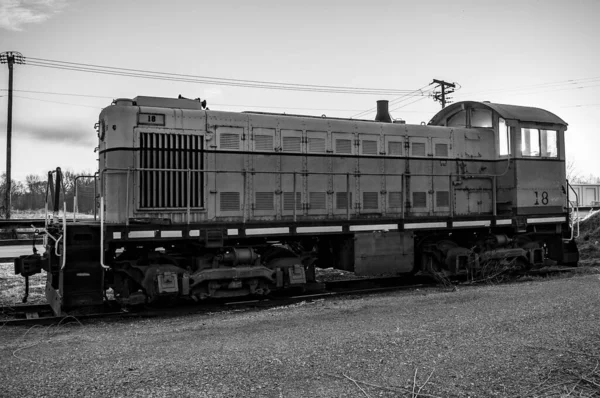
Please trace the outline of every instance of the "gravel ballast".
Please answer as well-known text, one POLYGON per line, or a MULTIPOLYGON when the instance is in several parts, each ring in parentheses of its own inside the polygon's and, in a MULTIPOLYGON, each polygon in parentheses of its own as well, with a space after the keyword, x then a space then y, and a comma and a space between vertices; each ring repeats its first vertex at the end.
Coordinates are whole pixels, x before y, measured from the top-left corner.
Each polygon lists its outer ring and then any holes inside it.
POLYGON ((324 300, 266 310, 230 312, 156 319, 64 324, 56 326, 4 327, 0 328, 0 396, 5 397, 311 397, 361 397, 434 396, 484 397, 545 396, 551 392, 557 396, 566 389, 600 396, 600 389, 589 382, 600 381, 595 367, 600 359, 600 280, 597 274, 494 286, 460 287, 454 292, 430 290, 324 300))

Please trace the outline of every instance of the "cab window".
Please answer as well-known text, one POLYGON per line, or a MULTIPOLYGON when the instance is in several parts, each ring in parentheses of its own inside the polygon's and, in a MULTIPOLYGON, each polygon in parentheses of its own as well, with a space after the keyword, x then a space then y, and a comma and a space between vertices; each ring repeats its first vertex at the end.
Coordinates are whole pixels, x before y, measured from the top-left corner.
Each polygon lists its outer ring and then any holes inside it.
POLYGON ((447 126, 452 127, 467 127, 466 112, 465 110, 461 110, 448 118, 447 121, 447 126))
POLYGON ((493 126, 492 121, 492 111, 485 109, 471 109, 471 127, 487 128, 491 128, 493 126))
POLYGON ((506 123, 504 119, 500 118, 499 121, 499 156, 506 156, 511 154, 510 130, 506 123))
POLYGON ((521 150, 523 156, 528 156, 535 157, 540 156, 539 133, 537 129, 521 128, 521 150))
POLYGON ((544 130, 529 128, 521 128, 521 151, 523 156, 534 157, 558 157, 557 131, 553 130, 544 130))
POLYGON ((546 157, 558 157, 557 136, 557 131, 551 130, 540 130, 541 148, 541 156, 546 157))

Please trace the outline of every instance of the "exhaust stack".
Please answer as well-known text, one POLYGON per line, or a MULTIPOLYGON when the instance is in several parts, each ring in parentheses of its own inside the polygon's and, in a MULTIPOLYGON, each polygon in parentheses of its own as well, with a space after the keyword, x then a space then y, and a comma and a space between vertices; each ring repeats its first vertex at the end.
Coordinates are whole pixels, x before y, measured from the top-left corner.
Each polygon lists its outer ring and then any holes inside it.
POLYGON ((378 100, 377 103, 377 113, 375 119, 375 121, 382 122, 391 123, 392 119, 389 113, 388 107, 389 101, 387 100, 378 100))

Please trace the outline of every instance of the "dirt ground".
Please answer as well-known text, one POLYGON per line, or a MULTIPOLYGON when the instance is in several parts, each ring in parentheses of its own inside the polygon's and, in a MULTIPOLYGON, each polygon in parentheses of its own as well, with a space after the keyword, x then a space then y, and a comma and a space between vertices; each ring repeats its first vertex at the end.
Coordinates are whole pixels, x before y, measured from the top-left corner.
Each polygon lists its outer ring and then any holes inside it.
POLYGON ((430 290, 324 300, 267 310, 253 310, 167 318, 104 322, 68 323, 46 327, 0 327, 0 396, 5 397, 120 397, 471 397, 600 396, 600 279, 598 275, 577 276, 493 286, 459 287, 457 291, 430 290))

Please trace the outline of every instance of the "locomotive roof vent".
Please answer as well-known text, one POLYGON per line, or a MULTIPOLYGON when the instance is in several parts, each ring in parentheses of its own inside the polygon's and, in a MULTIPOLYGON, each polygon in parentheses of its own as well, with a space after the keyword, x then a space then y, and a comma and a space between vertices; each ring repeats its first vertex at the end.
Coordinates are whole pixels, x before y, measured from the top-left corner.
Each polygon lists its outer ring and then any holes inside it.
POLYGON ((375 119, 375 121, 382 122, 391 123, 392 119, 389 113, 388 106, 389 103, 388 100, 378 100, 377 103, 377 113, 375 119))

